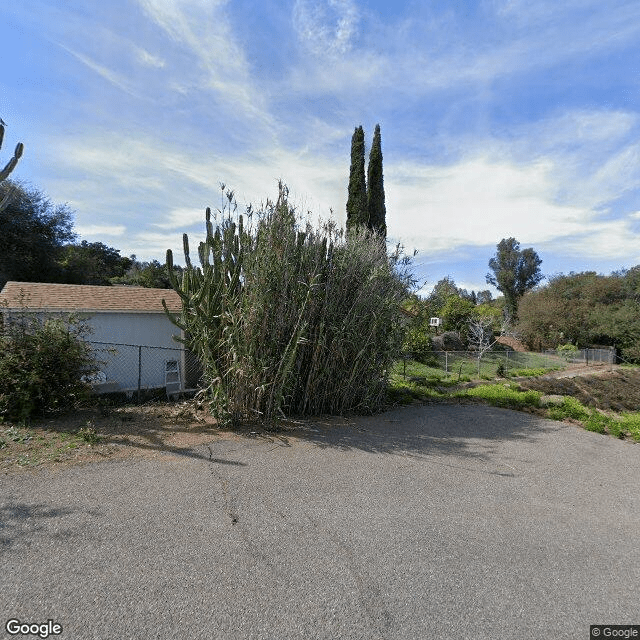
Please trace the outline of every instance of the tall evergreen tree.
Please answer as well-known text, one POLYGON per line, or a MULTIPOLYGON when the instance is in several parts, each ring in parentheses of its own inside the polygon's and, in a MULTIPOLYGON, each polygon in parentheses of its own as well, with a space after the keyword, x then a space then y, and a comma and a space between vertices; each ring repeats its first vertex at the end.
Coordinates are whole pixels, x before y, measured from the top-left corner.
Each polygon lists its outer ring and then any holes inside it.
POLYGON ((541 272, 540 267, 542 261, 536 252, 531 248, 520 250, 520 244, 514 237, 500 240, 497 246, 496 256, 490 259, 489 266, 493 273, 487 273, 486 282, 494 286, 504 294, 506 307, 512 319, 517 317, 518 303, 525 293, 535 287, 544 277, 541 272))
POLYGON ((367 196, 365 176, 365 147, 364 132, 362 126, 356 128, 352 137, 351 150, 351 164, 348 190, 347 211, 347 219, 346 223, 347 231, 358 225, 368 224, 367 196))
POLYGON ((368 189, 367 194, 368 224, 369 228, 379 234, 386 238, 386 213, 382 163, 383 162, 381 143, 380 127, 378 123, 375 128, 373 142, 370 153, 368 169, 367 182, 368 189))

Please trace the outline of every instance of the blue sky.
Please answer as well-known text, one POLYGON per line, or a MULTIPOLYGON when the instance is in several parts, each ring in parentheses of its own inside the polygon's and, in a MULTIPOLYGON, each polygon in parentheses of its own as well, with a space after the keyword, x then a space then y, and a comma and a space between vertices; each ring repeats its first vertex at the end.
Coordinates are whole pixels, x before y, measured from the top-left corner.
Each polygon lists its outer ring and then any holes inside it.
POLYGON ((606 272, 640 263, 640 3, 633 1, 526 0, 360 2, 356 0, 135 0, 29 0, 0 7, 2 66, 0 77, 0 115, 9 125, 0 157, 6 161, 14 144, 22 140, 26 151, 14 175, 45 191, 54 202, 67 202, 75 212, 75 226, 82 239, 100 241, 143 259, 163 259, 168 247, 180 259, 182 233, 201 239, 205 206, 220 206, 220 181, 234 189, 239 203, 257 203, 277 194, 277 179, 285 180, 298 207, 344 224, 351 136, 356 125, 363 125, 369 145, 376 122, 381 124, 389 240, 417 250, 416 273, 429 289, 447 274, 468 289, 484 289, 488 261, 500 239, 511 236, 540 253, 544 274, 586 270, 606 272))

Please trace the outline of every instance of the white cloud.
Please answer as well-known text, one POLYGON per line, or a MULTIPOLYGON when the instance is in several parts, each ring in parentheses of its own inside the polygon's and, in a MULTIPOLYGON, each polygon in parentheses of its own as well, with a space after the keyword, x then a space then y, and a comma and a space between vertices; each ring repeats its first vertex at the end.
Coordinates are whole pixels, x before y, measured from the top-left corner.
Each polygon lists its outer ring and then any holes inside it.
MULTIPOLYGON (((270 121, 262 94, 255 88, 244 52, 235 37, 224 10, 227 0, 137 0, 147 15, 169 35, 172 40, 190 52, 204 74, 204 86, 217 94, 225 105, 235 110, 240 109, 246 114, 266 122, 270 121)), ((202 88, 202 80, 198 79, 198 88, 202 88)))
POLYGON ((64 45, 59 43, 60 47, 65 50, 93 71, 118 88, 132 96, 137 96, 130 84, 122 75, 97 62, 88 56, 78 52, 64 45))
POLYGON ((162 222, 154 223, 156 227, 169 230, 171 229, 176 230, 184 229, 193 225, 203 222, 205 218, 204 209, 194 208, 179 207, 172 209, 164 215, 162 222))
POLYGON ((138 59, 140 63, 146 66, 154 68, 164 68, 166 64, 165 60, 161 58, 150 53, 144 49, 140 47, 135 47, 136 54, 138 59))
POLYGON ((640 118, 637 113, 628 111, 599 109, 577 109, 563 112, 544 119, 535 123, 526 124, 526 131, 520 128, 520 133, 526 134, 528 140, 538 148, 546 151, 553 150, 558 151, 566 148, 577 149, 600 147, 608 148, 624 141, 639 122, 640 118))
POLYGON ((320 56, 337 56, 345 54, 351 47, 352 40, 356 32, 358 19, 358 12, 355 3, 351 0, 296 0, 293 9, 293 22, 300 41, 314 54, 320 56))
POLYGON ((106 225, 84 224, 80 224, 75 227, 75 230, 81 235, 87 237, 91 236, 95 237, 110 236, 123 236, 127 231, 125 225, 106 225))
MULTIPOLYGON (((255 150, 251 155, 204 155, 198 148, 177 149, 148 137, 126 138, 109 132, 51 141, 50 147, 56 150, 59 171, 73 176, 81 172, 85 180, 64 182, 65 198, 82 214, 89 211, 109 232, 126 238, 124 253, 135 253, 145 259, 160 256, 169 247, 179 252, 181 232, 202 232, 205 206, 221 207, 220 181, 235 191, 240 210, 248 203, 258 204, 277 195, 277 180, 284 179, 299 210, 327 219, 331 208, 338 223, 344 224, 348 174, 348 156, 342 163, 313 149, 297 151, 276 147, 255 150)), ((448 258, 468 259, 469 248, 494 246, 502 237, 516 237, 523 245, 567 255, 636 259, 640 238, 631 228, 640 213, 627 214, 624 219, 602 219, 597 196, 578 205, 558 200, 558 193, 565 185, 557 181, 557 163, 550 157, 527 163, 486 152, 448 166, 436 166, 413 162, 385 163, 385 183, 390 241, 402 241, 409 251, 417 247, 420 261, 448 258)), ((80 234, 97 235, 98 225, 79 224, 80 234)))
POLYGON ((541 161, 528 165, 518 165, 477 157, 449 167, 433 167, 407 164, 386 168, 385 182, 387 195, 387 210, 393 212, 389 219, 389 226, 394 235, 404 235, 411 229, 410 236, 416 244, 434 251, 443 251, 461 245, 481 245, 496 244, 496 228, 501 237, 515 236, 524 242, 541 242, 560 234, 575 233, 590 214, 588 210, 555 204, 553 200, 556 187, 552 180, 552 164, 548 161, 541 161))
POLYGON ((555 164, 549 159, 529 164, 517 164, 480 156, 449 167, 433 167, 408 164, 387 168, 385 180, 389 230, 394 237, 401 237, 406 246, 418 248, 423 256, 448 255, 461 258, 460 249, 469 246, 492 246, 503 237, 516 237, 522 245, 567 256, 587 256, 592 259, 640 260, 640 235, 631 228, 631 219, 640 218, 634 214, 621 219, 605 220, 599 217, 600 199, 594 195, 593 200, 583 206, 559 203, 556 196, 560 186, 555 179, 555 164))

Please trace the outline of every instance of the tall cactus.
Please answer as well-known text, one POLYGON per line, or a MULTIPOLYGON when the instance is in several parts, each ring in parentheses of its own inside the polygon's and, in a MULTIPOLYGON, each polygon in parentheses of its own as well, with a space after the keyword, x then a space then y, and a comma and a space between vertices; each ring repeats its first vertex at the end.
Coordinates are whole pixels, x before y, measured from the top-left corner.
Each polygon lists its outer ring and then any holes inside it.
MULTIPOLYGON (((24 147, 23 143, 18 143, 16 147, 12 158, 0 172, 0 185, 9 176, 16 166, 23 153, 24 147)), ((0 203, 0 211, 2 211, 7 205, 10 198, 11 191, 9 189, 0 203)), ((0 150, 2 147, 6 124, 0 117, 0 150)))
POLYGON ((241 278, 246 237, 241 214, 237 223, 227 219, 214 230, 211 220, 211 210, 206 208, 206 239, 198 245, 200 267, 192 265, 187 234, 183 234, 183 247, 186 266, 180 282, 174 273, 172 250, 167 250, 166 261, 171 285, 181 298, 183 310, 178 314, 170 313, 163 299, 164 309, 172 322, 184 332, 184 341, 188 348, 193 349, 207 371, 207 377, 220 385, 212 391, 225 393, 225 373, 228 369, 228 361, 234 351, 225 344, 227 326, 237 320, 237 308, 241 291, 241 278))

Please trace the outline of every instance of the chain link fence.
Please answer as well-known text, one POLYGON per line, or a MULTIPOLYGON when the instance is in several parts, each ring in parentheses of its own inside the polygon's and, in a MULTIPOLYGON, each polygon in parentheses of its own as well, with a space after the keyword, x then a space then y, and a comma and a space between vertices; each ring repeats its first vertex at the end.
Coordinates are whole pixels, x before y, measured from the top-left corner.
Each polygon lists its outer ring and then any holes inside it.
POLYGON ((613 347, 609 348, 600 348, 580 349, 575 351, 557 350, 546 350, 542 353, 551 357, 557 357, 562 359, 568 363, 583 363, 588 365, 592 363, 602 363, 615 364, 618 360, 615 349, 613 347))
POLYGON ((90 341, 91 346, 96 360, 98 371, 85 379, 92 385, 94 392, 98 394, 115 393, 123 393, 130 397, 136 395, 138 399, 149 396, 151 392, 165 392, 168 398, 183 393, 193 392, 199 388, 203 371, 199 362, 193 353, 182 347, 163 347, 90 341))
MULTIPOLYGON (((453 376, 480 377, 484 376, 493 378, 498 375, 518 374, 519 370, 524 372, 534 369, 563 369, 572 364, 578 363, 591 364, 605 363, 614 364, 616 360, 615 350, 607 349, 587 349, 572 352, 554 351, 549 350, 541 353, 508 351, 487 351, 480 355, 478 351, 434 351, 428 355, 423 364, 427 366, 453 376)), ((409 353, 403 356, 403 372, 406 378, 406 363, 413 359, 409 353)))

